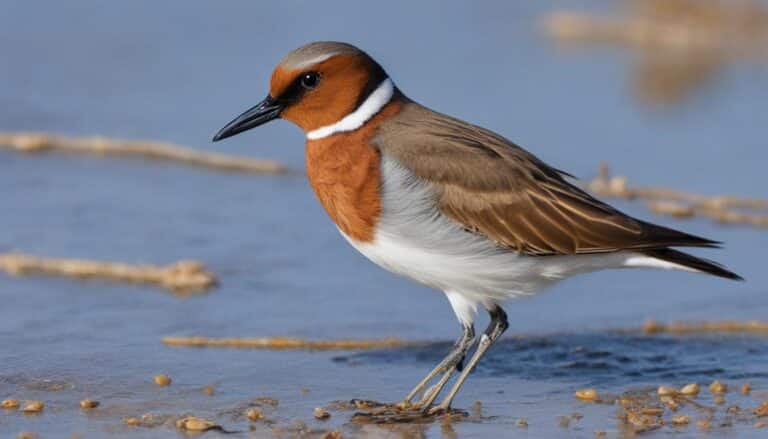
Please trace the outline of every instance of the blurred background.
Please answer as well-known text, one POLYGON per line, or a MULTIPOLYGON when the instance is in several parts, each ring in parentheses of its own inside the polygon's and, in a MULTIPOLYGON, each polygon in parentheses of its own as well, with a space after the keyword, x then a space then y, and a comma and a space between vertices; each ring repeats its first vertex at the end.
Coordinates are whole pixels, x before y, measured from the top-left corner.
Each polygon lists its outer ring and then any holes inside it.
MULTIPOLYGON (((422 104, 499 132, 554 166, 589 180, 603 161, 638 184, 663 186, 704 194, 766 198, 768 110, 768 3, 759 1, 682 0, 487 2, 367 2, 131 1, 4 1, 0 3, 0 130, 167 141, 199 150, 280 160, 292 171, 281 176, 231 173, 151 160, 57 153, 25 154, 0 147, 0 252, 22 251, 33 255, 161 264, 187 259, 201 260, 219 277, 219 288, 183 299, 151 287, 47 277, 11 277, 0 273, 0 396, 48 400, 54 411, 35 418, 0 412, 0 435, 27 430, 58 438, 54 431, 96 437, 128 433, 119 419, 127 414, 197 412, 220 418, 240 402, 266 393, 280 398, 282 411, 274 417, 286 422, 332 400, 362 397, 396 401, 440 358, 448 344, 431 349, 355 357, 331 353, 201 350, 164 347, 159 338, 168 335, 244 336, 281 335, 314 338, 373 338, 389 336, 421 340, 453 341, 459 329, 445 296, 394 276, 371 264, 343 241, 314 198, 303 174, 304 135, 286 121, 273 123, 226 142, 212 144, 209 139, 224 124, 265 96, 273 67, 287 51, 313 40, 338 40, 353 43, 377 58, 404 93, 422 104), (102 413, 84 416, 68 405, 91 394, 106 402, 102 413), (150 383, 152 374, 171 373, 175 386, 161 392, 150 383), (64 391, 50 393, 33 384, 44 380, 64 383, 64 391), (211 382, 219 388, 214 399, 194 390, 211 382)), ((703 218, 680 220, 650 214, 641 202, 611 201, 636 216, 725 242, 725 249, 695 252, 722 262, 746 278, 745 284, 680 273, 636 271, 605 272, 572 279, 537 297, 507 304, 511 334, 540 334, 568 355, 576 345, 594 343, 598 351, 621 352, 626 340, 596 335, 607 329, 639 327, 648 316, 661 320, 761 319, 768 313, 768 280, 763 252, 768 246, 765 229, 720 225, 703 218), (561 342, 556 333, 587 334, 561 342)), ((607 360, 608 369, 567 369, 573 358, 549 359, 550 350, 524 360, 512 342, 472 378, 457 405, 483 399, 503 420, 455 427, 461 437, 483 437, 504 426, 510 415, 546 418, 541 433, 556 428, 555 417, 571 409, 572 388, 607 380, 616 387, 647 379, 607 360), (507 368, 512 361, 529 361, 530 367, 507 368)), ((764 338, 705 344, 713 356, 668 356, 670 370, 681 367, 706 380, 708 370, 768 382, 746 353, 768 355, 764 338)), ((439 426, 418 428, 413 434, 438 437, 447 434, 439 426)), ((670 346, 649 344, 636 351, 651 358, 670 346)), ((131 437, 153 437, 154 429, 137 429, 131 437)), ((600 417, 581 432, 591 437, 600 417)))

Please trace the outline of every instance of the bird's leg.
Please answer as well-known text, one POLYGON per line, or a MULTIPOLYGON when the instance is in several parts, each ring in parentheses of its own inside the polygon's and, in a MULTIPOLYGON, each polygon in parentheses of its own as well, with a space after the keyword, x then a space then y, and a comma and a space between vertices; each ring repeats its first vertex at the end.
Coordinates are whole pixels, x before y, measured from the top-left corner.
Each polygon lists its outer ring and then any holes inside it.
POLYGON ((488 349, 505 331, 508 327, 507 315, 502 308, 497 306, 489 311, 491 319, 488 327, 481 337, 477 348, 472 357, 459 376, 450 391, 441 402, 438 406, 430 410, 430 414, 445 412, 450 409, 450 405, 464 382, 488 349))
MULTIPOLYGON (((421 380, 407 396, 397 406, 404 409, 409 408, 419 408, 423 405, 421 401, 414 406, 411 401, 434 377, 441 373, 449 375, 440 379, 437 386, 437 394, 442 388, 452 372, 455 368, 459 368, 467 352, 474 342, 475 332, 472 325, 463 325, 463 332, 460 338, 457 340, 452 349, 446 356, 425 378, 421 380)), ((434 389, 427 392, 432 393, 434 389)))

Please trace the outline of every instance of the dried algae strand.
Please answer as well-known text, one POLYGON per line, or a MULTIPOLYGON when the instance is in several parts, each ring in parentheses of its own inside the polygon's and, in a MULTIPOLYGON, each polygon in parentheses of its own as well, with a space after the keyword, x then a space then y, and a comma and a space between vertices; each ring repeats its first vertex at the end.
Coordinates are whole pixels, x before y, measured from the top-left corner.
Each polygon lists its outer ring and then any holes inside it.
POLYGON ((761 228, 768 228, 768 213, 747 213, 734 209, 741 209, 764 210, 768 209, 768 200, 747 198, 732 196, 707 196, 689 193, 673 189, 654 187, 630 187, 626 177, 612 176, 607 165, 603 163, 599 169, 598 176, 586 184, 586 188, 599 196, 609 198, 618 198, 630 200, 643 199, 648 201, 648 208, 654 213, 679 218, 704 217, 725 224, 746 225, 761 228))
POLYGON ((170 346, 207 347, 248 348, 282 350, 345 350, 378 349, 392 348, 418 345, 422 343, 393 338, 375 339, 351 339, 329 340, 311 340, 299 338, 283 337, 222 338, 194 337, 181 337, 169 336, 162 339, 163 343, 170 346))
POLYGON ((26 153, 34 153, 54 150, 58 151, 98 155, 134 156, 167 161, 174 161, 202 167, 212 168, 221 170, 257 173, 283 173, 287 170, 285 166, 276 161, 197 151, 170 143, 153 141, 132 141, 106 138, 102 137, 84 137, 76 138, 38 133, 0 133, 0 148, 4 147, 26 153))
POLYGON ((735 52, 739 55, 760 55, 760 44, 768 40, 768 11, 754 2, 745 1, 695 0, 633 0, 624 16, 603 17, 590 14, 563 11, 551 14, 545 21, 545 29, 554 38, 567 42, 613 43, 640 49, 673 49, 678 51, 707 52, 735 52))
POLYGON ((749 61, 767 62, 768 54, 764 49, 768 43, 768 8, 752 0, 630 0, 622 3, 631 5, 622 16, 600 16, 590 13, 562 11, 549 14, 544 21, 544 31, 558 43, 572 45, 608 45, 621 47, 630 50, 634 58, 631 64, 631 85, 636 95, 644 102, 656 105, 669 105, 683 100, 718 76, 718 72, 732 62, 749 61))
POLYGON ((102 279, 132 283, 147 284, 154 284, 177 293, 188 293, 204 291, 216 285, 217 281, 215 275, 206 269, 202 263, 195 261, 180 261, 166 266, 132 265, 121 263, 74 259, 39 258, 20 253, 0 253, 0 269, 11 275, 25 275, 38 274, 53 275, 84 279, 102 279))
POLYGON ((754 321, 746 321, 742 322, 736 321, 693 322, 675 322, 667 324, 661 323, 651 319, 645 322, 641 331, 647 334, 668 333, 680 334, 691 333, 726 332, 763 333, 768 333, 768 322, 754 321))

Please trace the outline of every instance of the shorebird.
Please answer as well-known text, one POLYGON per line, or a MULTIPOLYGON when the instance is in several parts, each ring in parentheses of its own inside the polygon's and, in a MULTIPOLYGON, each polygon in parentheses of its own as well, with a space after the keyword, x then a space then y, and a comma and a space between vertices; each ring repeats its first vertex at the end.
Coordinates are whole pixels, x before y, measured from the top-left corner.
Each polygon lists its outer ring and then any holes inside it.
POLYGON ((548 165, 529 152, 494 132, 428 109, 405 96, 378 63, 365 52, 347 43, 314 41, 287 54, 272 73, 268 97, 223 127, 212 140, 218 141, 282 117, 305 130, 307 175, 315 194, 343 237, 357 250, 383 268, 444 292, 463 329, 451 352, 396 406, 433 414, 448 411, 455 396, 480 359, 509 326, 502 305, 506 300, 536 293, 558 281, 574 275, 610 268, 642 267, 693 271, 731 279, 742 279, 719 264, 673 249, 677 247, 716 247, 720 243, 636 219, 600 201, 570 182, 571 175, 548 165), (474 318, 480 306, 490 314, 490 322, 465 365, 465 359, 475 342, 474 318), (461 374, 438 405, 433 404, 456 370, 461 374), (426 387, 439 376, 435 385, 426 387))

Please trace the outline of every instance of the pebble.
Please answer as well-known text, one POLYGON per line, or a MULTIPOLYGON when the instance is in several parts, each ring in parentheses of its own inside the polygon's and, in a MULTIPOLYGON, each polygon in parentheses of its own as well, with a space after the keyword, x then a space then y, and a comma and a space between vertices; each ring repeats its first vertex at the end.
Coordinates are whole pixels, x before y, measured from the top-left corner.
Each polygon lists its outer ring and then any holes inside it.
POLYGON ((170 377, 167 375, 163 374, 159 374, 154 377, 154 380, 155 384, 162 387, 170 385, 172 381, 170 377))
POLYGON ((582 389, 575 392, 575 397, 580 400, 585 401, 598 401, 599 396, 596 390, 591 388, 582 389))
POLYGON ((18 439, 38 439, 39 437, 36 433, 30 432, 21 432, 15 437, 18 439))
POLYGON ((19 408, 20 404, 17 400, 13 399, 7 399, 2 401, 1 406, 4 409, 14 409, 19 408))
POLYGON ((671 420, 672 424, 677 425, 686 425, 690 423, 690 417, 686 415, 676 415, 671 418, 671 420))
POLYGON ((246 416, 249 420, 253 421, 257 421, 258 420, 263 419, 263 413, 261 409, 255 408, 251 408, 246 411, 246 416))
POLYGON ((520 418, 516 423, 517 426, 521 428, 527 428, 529 424, 526 418, 520 418))
POLYGON ((320 407, 316 407, 318 408, 315 408, 313 413, 315 418, 319 420, 325 420, 329 419, 332 415, 325 409, 320 407))
POLYGON ((677 390, 671 387, 667 386, 660 386, 657 391, 658 395, 663 396, 673 396, 677 394, 678 392, 677 390))
POLYGON ((754 414, 758 416, 759 417, 764 417, 768 416, 768 400, 766 400, 759 406, 754 410, 754 414))
POLYGON ((27 401, 23 407, 22 407, 21 411, 25 413, 38 413, 42 412, 45 406, 43 402, 35 400, 27 401))
POLYGON ((640 411, 642 415, 653 416, 662 416, 663 414, 663 409, 658 407, 643 407, 640 411))
POLYGON ((92 409, 97 407, 101 404, 97 401, 88 399, 83 399, 85 400, 80 401, 80 407, 84 409, 92 409))
POLYGON ((141 420, 139 418, 135 417, 128 417, 123 420, 126 425, 135 426, 137 426, 141 424, 141 420))
POLYGON ((718 380, 716 380, 710 384, 709 388, 711 393, 714 394, 723 394, 727 392, 727 384, 723 383, 718 380))
POLYGON ((741 386, 741 393, 747 395, 751 393, 752 388, 751 384, 747 383, 746 383, 741 386))
POLYGON ((196 417, 192 416, 183 418, 176 421, 176 427, 183 430, 194 431, 205 431, 217 428, 222 428, 218 425, 211 421, 196 417))
POLYGON ((691 383, 684 386, 680 389, 680 393, 687 396, 695 396, 699 394, 700 390, 700 385, 696 383, 691 383))

